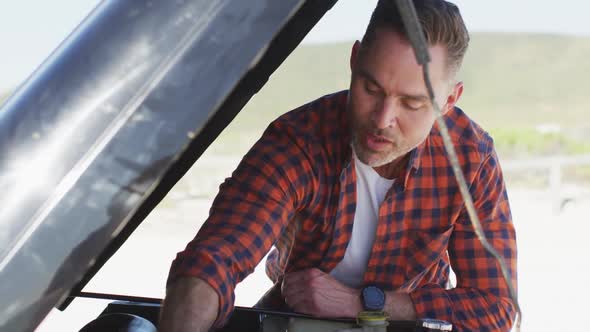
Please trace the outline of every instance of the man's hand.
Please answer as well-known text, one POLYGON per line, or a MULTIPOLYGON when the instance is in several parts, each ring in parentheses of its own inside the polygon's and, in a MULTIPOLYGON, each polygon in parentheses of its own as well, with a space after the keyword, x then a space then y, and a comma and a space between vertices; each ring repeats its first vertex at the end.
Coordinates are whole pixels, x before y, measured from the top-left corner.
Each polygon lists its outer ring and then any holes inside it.
POLYGON ((353 318, 357 316, 358 312, 362 311, 362 306, 360 300, 360 290, 348 287, 344 285, 330 275, 315 268, 314 268, 286 274, 283 280, 281 291, 287 305, 297 312, 324 318, 353 318))

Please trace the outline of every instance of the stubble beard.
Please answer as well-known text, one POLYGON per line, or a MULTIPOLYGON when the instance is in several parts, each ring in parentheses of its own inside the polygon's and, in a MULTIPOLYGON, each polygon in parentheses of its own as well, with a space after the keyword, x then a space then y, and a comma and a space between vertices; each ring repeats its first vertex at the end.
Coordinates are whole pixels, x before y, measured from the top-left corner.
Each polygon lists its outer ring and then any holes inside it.
POLYGON ((353 132, 352 135, 352 147, 358 159, 365 164, 372 167, 379 167, 390 163, 394 161, 405 154, 407 152, 401 151, 403 150, 393 144, 391 150, 379 152, 371 151, 368 148, 364 147, 360 141, 357 133, 353 132))

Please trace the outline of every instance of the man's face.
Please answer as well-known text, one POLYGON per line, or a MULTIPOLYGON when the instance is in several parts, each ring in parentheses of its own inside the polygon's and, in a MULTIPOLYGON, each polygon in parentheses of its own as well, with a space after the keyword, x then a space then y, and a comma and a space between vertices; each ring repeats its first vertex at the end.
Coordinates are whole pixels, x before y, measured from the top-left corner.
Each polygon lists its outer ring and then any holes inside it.
MULTIPOLYGON (((384 29, 377 29, 373 40, 367 45, 361 46, 359 42, 354 45, 351 58, 351 66, 352 74, 348 107, 351 123, 354 151, 362 162, 373 167, 384 166, 403 156, 424 141, 431 130, 435 120, 435 113, 429 100, 423 77, 422 67, 418 65, 411 45, 397 33, 384 29)), ((452 86, 446 70, 446 50, 443 46, 437 45, 429 48, 432 60, 430 64, 430 74, 438 104, 444 112, 453 107, 462 92, 462 84, 452 86)))

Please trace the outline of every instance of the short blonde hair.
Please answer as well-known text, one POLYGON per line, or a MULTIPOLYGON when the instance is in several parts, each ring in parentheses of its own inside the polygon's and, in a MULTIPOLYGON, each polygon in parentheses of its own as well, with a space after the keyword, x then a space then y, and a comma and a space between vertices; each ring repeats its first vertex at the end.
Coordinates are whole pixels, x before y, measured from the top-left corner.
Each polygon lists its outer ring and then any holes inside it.
MULTIPOLYGON (((468 31, 461 16, 459 9, 455 4, 442 0, 413 0, 416 11, 427 41, 431 45, 436 45, 440 44, 445 46, 447 50, 447 64, 448 68, 453 75, 460 69, 465 54, 467 50, 470 38, 468 31)), ((407 34, 397 7, 394 0, 379 0, 379 1, 372 15, 368 26, 362 41, 363 45, 369 44, 374 40, 376 28, 383 28, 392 29, 396 32, 407 38, 407 34)))

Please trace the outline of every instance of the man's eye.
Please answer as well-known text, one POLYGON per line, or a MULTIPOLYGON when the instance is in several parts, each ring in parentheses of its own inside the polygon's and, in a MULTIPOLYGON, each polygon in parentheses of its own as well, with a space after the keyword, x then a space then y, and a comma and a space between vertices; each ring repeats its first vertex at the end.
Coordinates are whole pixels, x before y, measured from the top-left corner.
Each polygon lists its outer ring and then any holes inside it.
POLYGON ((413 103, 409 102, 405 102, 401 104, 403 105, 403 107, 407 109, 412 111, 416 111, 420 110, 423 106, 423 104, 413 103))
POLYGON ((365 90, 370 94, 375 95, 379 93, 379 90, 375 85, 368 82, 366 83, 365 84, 365 90))

